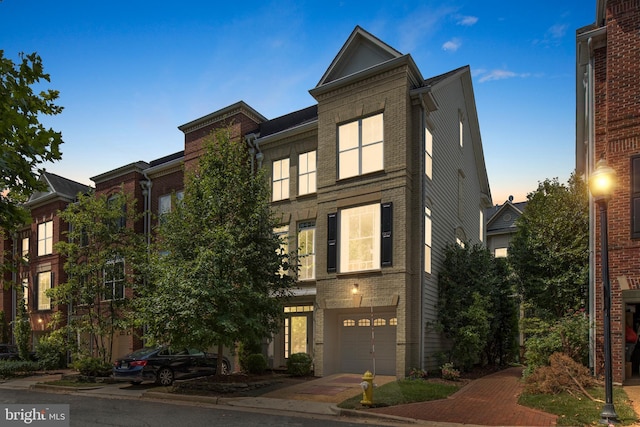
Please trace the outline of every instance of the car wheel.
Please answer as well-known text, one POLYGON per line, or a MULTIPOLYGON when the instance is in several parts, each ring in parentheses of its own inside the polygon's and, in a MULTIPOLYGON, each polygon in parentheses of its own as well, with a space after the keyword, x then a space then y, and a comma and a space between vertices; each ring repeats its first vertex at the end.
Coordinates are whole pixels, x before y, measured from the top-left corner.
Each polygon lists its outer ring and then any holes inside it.
POLYGON ((157 372, 156 377, 156 383, 163 386, 171 386, 174 380, 174 376, 173 372, 170 368, 164 367, 166 368, 162 368, 157 372))
POLYGON ((230 372, 230 368, 228 362, 224 361, 222 363, 222 370, 221 374, 224 375, 228 375, 230 372))
POLYGON ((131 381, 130 383, 134 385, 138 385, 142 383, 142 381, 131 381))

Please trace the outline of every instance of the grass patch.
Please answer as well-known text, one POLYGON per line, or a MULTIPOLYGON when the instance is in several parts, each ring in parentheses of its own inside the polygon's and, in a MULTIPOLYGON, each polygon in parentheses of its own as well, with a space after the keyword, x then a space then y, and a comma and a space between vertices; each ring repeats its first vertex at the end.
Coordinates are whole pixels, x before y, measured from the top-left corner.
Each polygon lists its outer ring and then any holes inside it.
MULTIPOLYGON (((557 425, 561 426, 594 425, 598 423, 604 403, 599 402, 595 402, 586 397, 582 396, 579 399, 568 393, 564 392, 557 395, 539 394, 521 394, 519 401, 520 404, 531 408, 535 408, 553 414, 558 415, 557 425)), ((613 402, 620 424, 625 425, 633 425, 637 420, 635 413, 624 390, 620 387, 614 387, 613 392, 613 402)), ((598 387, 588 390, 593 397, 605 401, 605 394, 604 387, 598 387)))
MULTIPOLYGON (((421 380, 415 380, 403 379, 388 383, 374 389, 373 398, 373 407, 379 407, 434 400, 445 398, 457 391, 463 385, 457 385, 438 383, 421 380)), ((361 393, 338 404, 338 407, 345 409, 358 409, 364 407, 359 403, 363 398, 361 393)))

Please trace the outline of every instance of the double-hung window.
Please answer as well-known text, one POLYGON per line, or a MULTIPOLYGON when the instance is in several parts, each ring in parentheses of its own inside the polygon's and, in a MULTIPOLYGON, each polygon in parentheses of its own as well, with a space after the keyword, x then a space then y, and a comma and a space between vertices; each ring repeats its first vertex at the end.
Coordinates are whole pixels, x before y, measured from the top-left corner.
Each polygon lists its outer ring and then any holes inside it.
POLYGON ((48 255, 52 253, 53 237, 53 221, 48 221, 43 223, 38 224, 38 256, 48 255))
POLYGON ((29 238, 28 236, 22 238, 21 250, 22 260, 26 262, 28 261, 29 257, 29 238))
POLYGON ((424 225, 425 229, 424 240, 424 271, 430 274, 432 271, 432 213, 429 207, 425 206, 424 217, 424 225))
MULTIPOLYGON (((165 215, 171 212, 173 207, 174 201, 172 194, 166 194, 158 197, 158 217, 161 224, 165 215)), ((175 203, 181 203, 184 197, 184 191, 179 191, 175 193, 175 203)))
POLYGON ((51 298, 45 293, 51 288, 52 280, 52 275, 51 271, 46 271, 38 273, 37 278, 37 284, 38 288, 37 293, 37 299, 38 297, 37 306, 38 310, 51 310, 51 298))
POLYGON ((305 222, 298 225, 298 260, 299 264, 298 277, 299 280, 311 280, 315 279, 315 222, 305 222))
POLYGON ((425 169, 424 171, 427 178, 432 179, 433 159, 433 135, 430 129, 426 125, 424 131, 424 155, 425 169))
POLYGON ((366 205, 342 209, 337 214, 328 214, 328 233, 327 268, 328 272, 349 272, 373 270, 392 265, 392 203, 387 203, 366 205))
POLYGON ((382 170, 384 166, 383 159, 384 132, 383 131, 383 113, 357 120, 338 126, 338 178, 343 179, 382 170))
POLYGON ((301 195, 316 193, 316 151, 311 151, 299 155, 298 162, 298 185, 299 189, 298 194, 301 195))
POLYGON ((284 200, 289 198, 289 158, 285 158, 273 162, 272 183, 272 201, 284 200))
POLYGON ((640 238, 640 156, 636 156, 631 159, 632 180, 631 187, 631 216, 631 238, 640 238))
MULTIPOLYGON (((277 250, 279 255, 284 256, 283 261, 288 261, 288 256, 289 251, 288 246, 288 239, 289 225, 284 225, 274 229, 274 233, 278 238, 280 242, 280 246, 277 250)), ((282 278, 286 273, 281 266, 279 274, 282 278)))
POLYGON ((104 291, 103 300, 110 300, 123 299, 125 295, 125 267, 124 260, 118 259, 106 264, 104 271, 104 291))

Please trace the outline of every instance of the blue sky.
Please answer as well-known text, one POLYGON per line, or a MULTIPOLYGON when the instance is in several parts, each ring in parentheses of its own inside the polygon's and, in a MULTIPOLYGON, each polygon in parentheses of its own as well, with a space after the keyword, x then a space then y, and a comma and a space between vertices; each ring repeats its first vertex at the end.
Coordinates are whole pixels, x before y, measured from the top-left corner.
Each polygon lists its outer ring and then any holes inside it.
POLYGON ((41 120, 63 133, 63 160, 47 166, 48 171, 91 185, 90 177, 138 160, 149 161, 183 149, 183 135, 176 127, 242 99, 269 119, 315 104, 310 93, 357 24, 402 53, 410 53, 426 79, 468 64, 471 68, 484 152, 494 204, 503 203, 511 194, 520 202, 545 178, 556 178, 565 183, 575 166, 575 30, 595 20, 595 0, 516 2, 464 0, 433 0, 400 2, 332 0, 319 1, 231 2, 192 1, 128 1, 4 0, 0 2, 0 46, 5 56, 17 61, 19 52, 38 52, 52 81, 44 87, 60 90, 59 104, 65 108, 61 115, 41 120))

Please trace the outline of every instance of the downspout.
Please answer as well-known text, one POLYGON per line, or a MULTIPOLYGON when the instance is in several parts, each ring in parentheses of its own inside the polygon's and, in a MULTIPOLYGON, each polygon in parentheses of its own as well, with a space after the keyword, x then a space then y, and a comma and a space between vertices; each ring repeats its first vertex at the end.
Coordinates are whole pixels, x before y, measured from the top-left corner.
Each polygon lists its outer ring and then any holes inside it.
MULTIPOLYGON (((596 349, 595 312, 596 303, 595 280, 595 239, 593 231, 595 231, 595 211, 592 196, 589 192, 589 254, 589 287, 591 292, 589 294, 589 324, 593 326, 589 327, 590 367, 595 373, 597 360, 596 349)), ((589 57, 589 61, 587 66, 586 87, 586 105, 587 127, 587 136, 586 171, 588 176, 594 168, 595 154, 595 142, 594 127, 595 119, 594 115, 595 111, 594 104, 594 62, 593 41, 591 36, 587 42, 589 57)))
MULTIPOLYGON (((426 276, 423 268, 420 276, 419 313, 420 330, 419 351, 420 369, 426 370, 425 359, 425 338, 426 328, 424 316, 426 276)), ((422 140, 425 138, 424 134, 426 126, 426 117, 427 111, 422 92, 419 97, 421 108, 422 140)), ((422 185, 418 186, 421 188, 421 203, 424 210, 426 203, 425 197, 424 173, 421 173, 421 181, 422 185)), ((424 247, 426 245, 422 244, 422 264, 424 265, 426 255, 424 247)), ((423 230, 422 235, 425 235, 424 226, 424 212, 423 214, 423 230)))
POLYGON ((144 199, 144 221, 143 225, 144 229, 144 233, 146 237, 147 243, 147 253, 150 249, 150 240, 151 218, 151 194, 152 182, 145 171, 143 175, 147 181, 140 181, 142 192, 144 199))
MULTIPOLYGON (((11 295, 12 302, 11 325, 15 324, 17 313, 17 296, 16 292, 17 280, 17 272, 18 268, 17 261, 17 246, 18 242, 16 233, 13 233, 12 238, 12 255, 13 259, 12 278, 13 285, 11 295)), ((11 343, 15 345, 15 336, 11 330, 11 343)))
MULTIPOLYGON (((143 231, 146 237, 146 242, 147 256, 150 252, 151 242, 151 197, 152 181, 148 176, 146 171, 143 171, 143 175, 147 181, 140 181, 144 202, 143 231)), ((142 326, 143 330, 143 337, 146 336, 147 329, 147 325, 145 324, 142 326)), ((146 276, 144 279, 144 286, 146 289, 146 276)), ((143 345, 145 345, 145 341, 143 339, 143 345)))
POLYGON ((257 140, 257 135, 253 133, 246 135, 245 140, 249 148, 250 157, 251 163, 251 171, 253 172, 262 167, 262 163, 264 155, 260 150, 258 141, 257 140))

